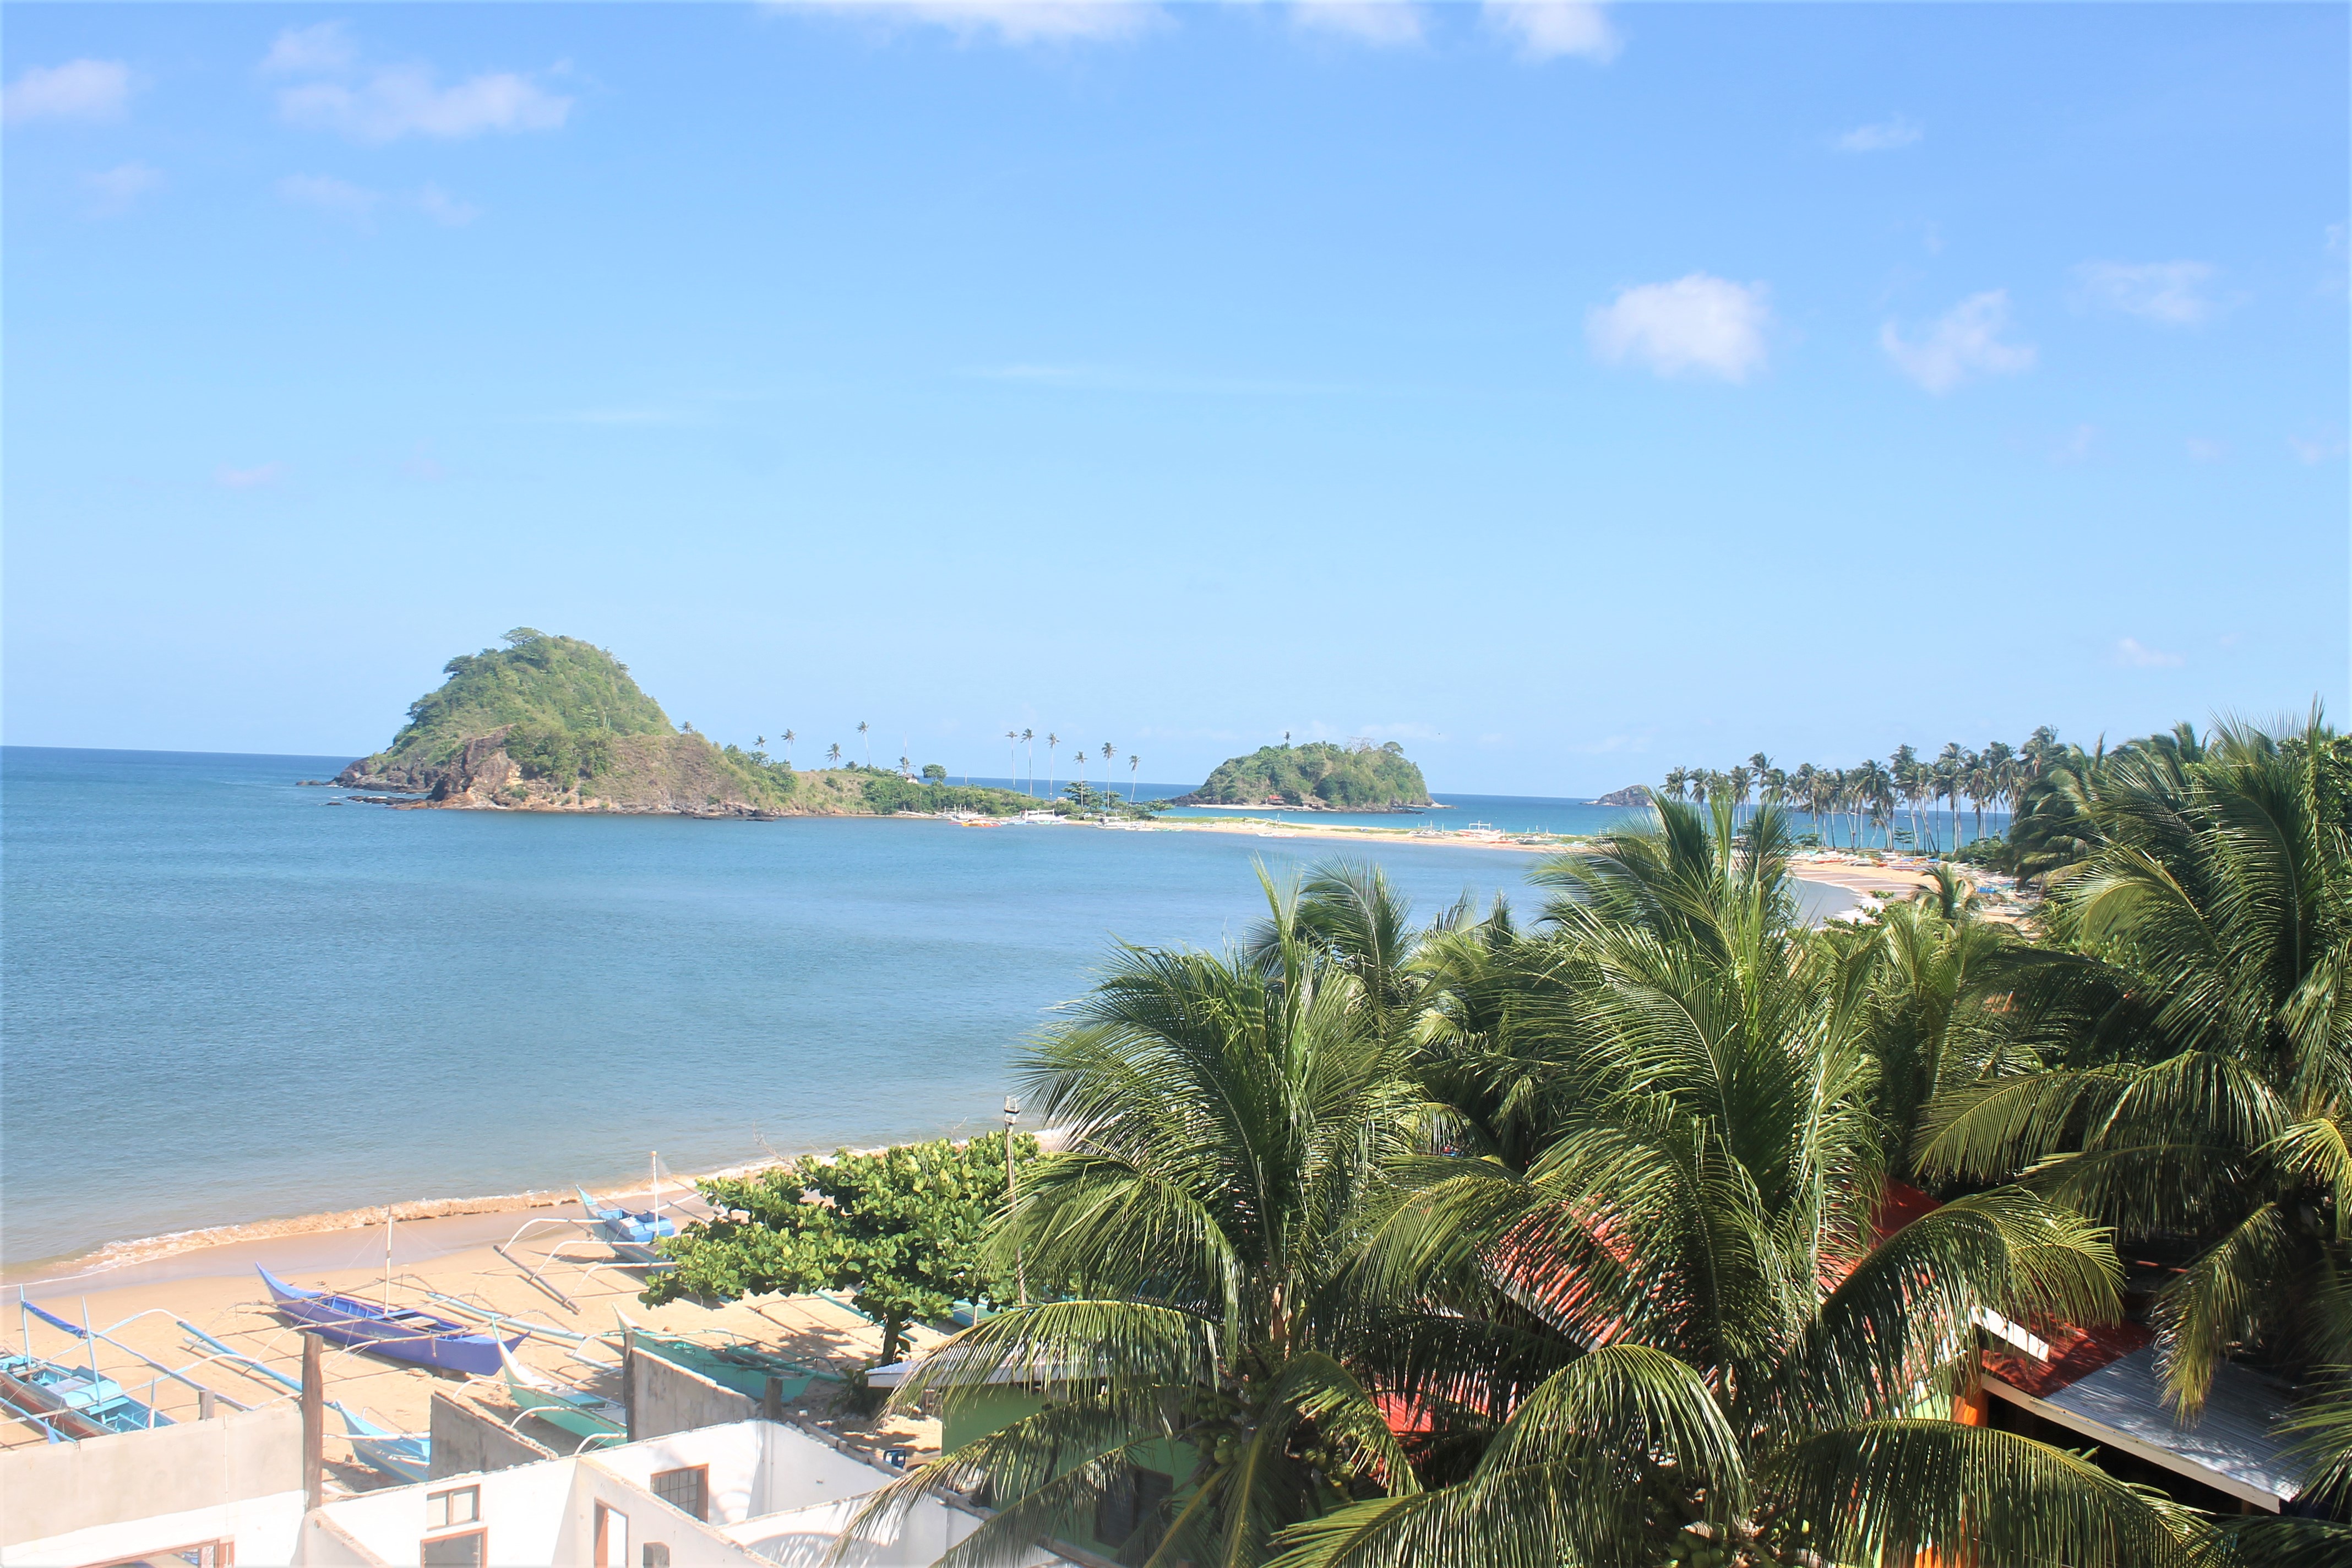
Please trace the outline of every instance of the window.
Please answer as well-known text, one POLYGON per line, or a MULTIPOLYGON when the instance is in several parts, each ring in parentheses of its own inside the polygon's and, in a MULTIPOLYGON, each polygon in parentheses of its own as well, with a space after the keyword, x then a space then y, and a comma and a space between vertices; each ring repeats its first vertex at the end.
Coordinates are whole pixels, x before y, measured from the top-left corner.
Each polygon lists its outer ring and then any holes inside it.
POLYGON ((1165 1473, 1131 1466, 1119 1479, 1111 1485, 1097 1502, 1095 1525, 1096 1539, 1115 1548, 1125 1546, 1140 1530, 1150 1527, 1150 1536, 1146 1544, 1156 1544, 1160 1507, 1173 1492, 1173 1478, 1165 1473))
POLYGON ((656 1498, 670 1503, 698 1521, 708 1521, 708 1465, 655 1472, 651 1477, 649 1489, 656 1498))
POLYGON ((424 1568, 483 1568, 487 1562, 486 1531, 476 1530, 427 1539, 421 1545, 421 1563, 424 1568))
POLYGON ((195 1568, 230 1568, 234 1562, 234 1540, 221 1540, 169 1548, 137 1558, 108 1563, 102 1568, 178 1568, 182 1563, 195 1568))
POLYGON ((669 1547, 662 1542, 647 1542, 643 1548, 643 1568, 672 1568, 669 1547))
POLYGON ((432 1531, 477 1522, 479 1519, 478 1487, 468 1487, 427 1495, 425 1530, 432 1531))

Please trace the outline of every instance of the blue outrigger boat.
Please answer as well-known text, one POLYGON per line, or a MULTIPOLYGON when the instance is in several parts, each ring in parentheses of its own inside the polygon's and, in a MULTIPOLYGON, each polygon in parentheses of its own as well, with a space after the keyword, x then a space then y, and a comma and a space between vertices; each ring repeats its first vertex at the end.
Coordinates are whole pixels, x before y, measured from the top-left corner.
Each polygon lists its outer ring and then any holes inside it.
POLYGON ((410 1363, 481 1376, 496 1376, 500 1371, 499 1346, 520 1346, 525 1335, 504 1340, 470 1326, 415 1309, 386 1306, 351 1296, 294 1287, 256 1266, 279 1312, 331 1341, 410 1363))
POLYGON ((660 1213, 658 1200, 654 1209, 634 1214, 620 1206, 600 1203, 581 1187, 575 1188, 590 1218, 592 1234, 626 1261, 648 1264, 667 1263, 656 1248, 656 1242, 678 1235, 675 1221, 660 1213))
POLYGON ((125 1393, 117 1382, 91 1369, 74 1368, 28 1354, 0 1354, 0 1405, 41 1427, 48 1442, 76 1440, 173 1425, 170 1418, 125 1393))

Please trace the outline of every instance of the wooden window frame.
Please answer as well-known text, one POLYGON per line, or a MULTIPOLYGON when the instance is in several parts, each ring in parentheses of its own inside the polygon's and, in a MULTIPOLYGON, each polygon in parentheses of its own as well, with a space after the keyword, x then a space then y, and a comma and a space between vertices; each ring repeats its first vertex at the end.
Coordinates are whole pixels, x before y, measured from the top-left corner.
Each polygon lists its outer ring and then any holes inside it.
POLYGON ((491 1562, 488 1552, 487 1529, 477 1520, 470 1528, 450 1530, 444 1533, 426 1537, 419 1542, 419 1565, 426 1562, 425 1553, 429 1549, 453 1542, 472 1539, 479 1544, 476 1556, 477 1563, 486 1565, 491 1562))
POLYGON ((425 1500, 428 1514, 436 1502, 446 1503, 448 1499, 468 1496, 471 1500, 469 1514, 466 1520, 451 1521, 447 1517, 450 1511, 445 1505, 443 1523, 437 1525, 427 1524, 427 1531, 461 1529, 467 1526, 483 1523, 478 1484, 447 1489, 436 1492, 427 1492, 425 1500))
POLYGON ((680 1467, 653 1473, 649 1478, 646 1489, 658 1499, 681 1510, 700 1522, 708 1523, 710 1500, 709 1465, 704 1464, 680 1467), (697 1477, 697 1507, 689 1509, 663 1495, 659 1489, 663 1480, 688 1475, 697 1477))

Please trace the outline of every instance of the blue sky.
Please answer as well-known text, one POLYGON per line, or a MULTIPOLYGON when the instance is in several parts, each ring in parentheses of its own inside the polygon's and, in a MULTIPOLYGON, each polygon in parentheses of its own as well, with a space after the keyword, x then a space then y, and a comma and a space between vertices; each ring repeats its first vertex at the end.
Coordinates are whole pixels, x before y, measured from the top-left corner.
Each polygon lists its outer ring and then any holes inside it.
POLYGON ((524 623, 610 646, 676 717, 728 740, 796 730, 803 761, 857 724, 956 771, 1000 769, 1007 726, 1113 742, 1171 781, 1282 733, 1401 739, 1440 790, 1582 794, 1748 753, 1844 763, 1899 743, 2131 733, 2224 710, 2263 715, 2347 700, 2347 13, 2342 6, 974 5, 8 7, 5 13, 5 737, 15 743, 358 753, 382 744, 446 659, 524 623))

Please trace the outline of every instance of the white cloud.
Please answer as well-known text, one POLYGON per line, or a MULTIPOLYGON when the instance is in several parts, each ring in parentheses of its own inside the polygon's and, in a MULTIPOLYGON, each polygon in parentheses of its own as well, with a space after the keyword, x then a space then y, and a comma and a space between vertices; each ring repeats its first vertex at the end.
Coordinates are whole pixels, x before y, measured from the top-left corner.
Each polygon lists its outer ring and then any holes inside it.
POLYGON ((342 22, 331 21, 280 33, 258 68, 268 74, 329 74, 347 68, 356 62, 357 51, 342 22))
POLYGON ((454 199, 436 184, 428 182, 419 192, 415 199, 416 208, 430 219, 446 226, 455 226, 470 223, 481 214, 477 205, 454 199))
POLYGON ((886 22, 909 22, 942 26, 964 38, 988 36, 1013 44, 1107 41, 1128 38, 1160 20, 1159 7, 1146 0, 785 0, 781 8, 824 10, 864 16, 886 22))
POLYGON ((162 173, 144 163, 131 161, 110 169, 86 174, 82 182, 91 196, 89 210, 93 216, 118 216, 129 209, 140 196, 163 184, 162 173))
POLYGON ((2182 656, 2147 647, 2132 637, 2127 637, 2118 640, 2114 648, 2115 661, 2120 665, 2135 668, 2172 668, 2181 666, 2185 661, 2182 656))
POLYGON ((1293 0, 1292 14, 1299 27, 1335 34, 1379 47, 1403 47, 1420 43, 1424 37, 1422 13, 1407 0, 1293 0))
POLYGON ((488 132, 509 132, 558 129, 566 121, 572 100, 546 90, 527 76, 513 72, 486 73, 446 87, 437 85, 434 71, 421 66, 380 68, 356 88, 339 81, 314 81, 286 89, 279 95, 280 112, 289 122, 308 128, 335 131, 362 142, 382 143, 415 134, 444 139, 462 139, 488 132))
POLYGON ((2217 440, 2191 437, 2186 442, 2186 449, 2192 460, 2203 463, 2210 463, 2223 461, 2229 456, 2229 448, 2226 443, 2217 440))
POLYGON ((2307 438, 2299 437, 2288 437, 2288 447, 2301 461, 2308 465, 2315 465, 2334 458, 2345 456, 2347 449, 2346 441, 2340 436, 2323 434, 2307 438))
POLYGON ((1514 41, 1524 58, 1536 60, 1575 56, 1605 63, 1618 55, 1623 43, 1601 5, 1574 0, 1485 0, 1483 13, 1487 25, 1514 41))
POLYGON ((1594 308, 1587 317, 1588 334, 1594 353, 1610 363, 1634 361, 1669 377, 1691 370, 1738 383, 1763 365, 1768 352, 1764 335, 1769 321, 1766 287, 1760 283, 1745 286, 1696 271, 1675 281, 1623 289, 1611 305, 1594 308))
POLYGON ((1882 348, 1903 374, 1931 393, 1946 393, 1976 374, 2019 374, 2032 367, 2038 353, 2032 344, 2005 341, 2010 329, 2008 295, 2003 289, 1976 294, 1962 300, 1930 326, 1925 337, 1915 342, 1906 339, 1891 321, 1883 325, 1880 340, 1882 348))
POLYGON ((1895 150, 1913 145, 1923 140, 1924 129, 1918 122, 1897 113, 1885 121, 1855 127, 1836 138, 1833 143, 1838 150, 1849 153, 1867 153, 1895 150))
POLYGON ((2104 261, 2084 262, 2074 269, 2088 300, 2098 307, 2168 325, 2191 325, 2210 318, 2219 306, 2203 289, 2217 271, 2210 264, 2185 260, 2159 263, 2130 264, 2104 261))
POLYGON ((216 470, 215 480, 222 487, 234 489, 251 489, 274 485, 284 478, 287 470, 282 463, 272 461, 244 469, 224 466, 216 470))
POLYGON ((326 175, 289 175, 278 182, 277 189, 282 199, 349 222, 365 224, 383 198, 381 193, 326 175))
POLYGON ((99 121, 119 118, 126 107, 131 88, 129 68, 121 61, 82 58, 54 67, 28 67, 0 96, 0 116, 11 124, 44 119, 99 121))

